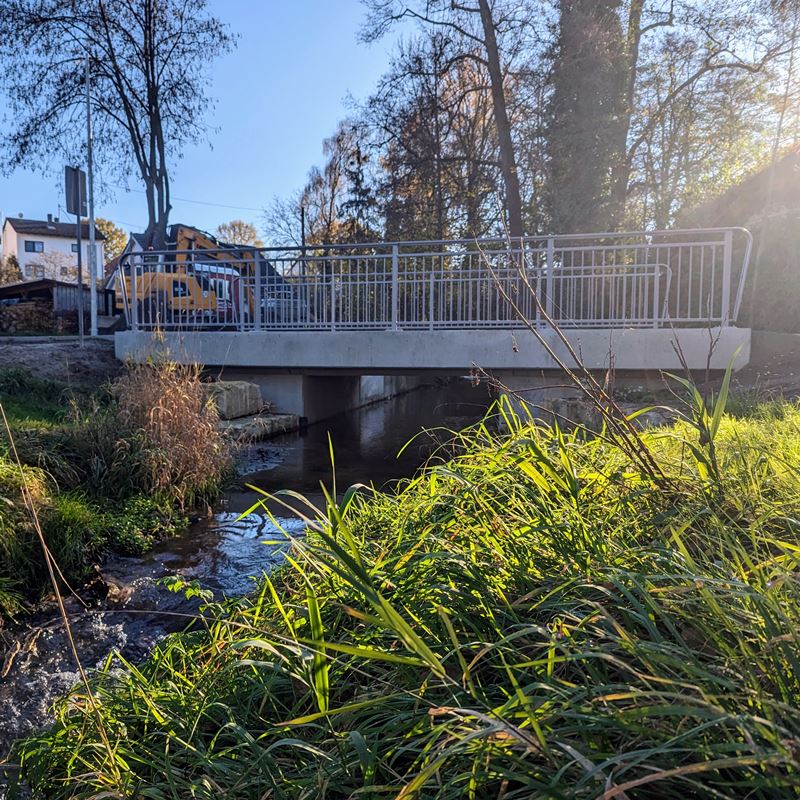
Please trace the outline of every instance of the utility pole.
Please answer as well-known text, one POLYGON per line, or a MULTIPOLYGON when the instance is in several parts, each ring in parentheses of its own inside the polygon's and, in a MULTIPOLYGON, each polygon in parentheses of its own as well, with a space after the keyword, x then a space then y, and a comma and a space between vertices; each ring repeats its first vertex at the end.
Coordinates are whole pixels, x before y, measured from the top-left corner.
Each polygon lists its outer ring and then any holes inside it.
POLYGON ((87 157, 89 246, 88 263, 90 278, 89 282, 90 292, 90 336, 95 338, 98 334, 98 310, 97 285, 98 271, 96 245, 94 208, 93 173, 93 137, 91 111, 90 73, 90 58, 87 50, 85 62, 86 104, 87 128, 87 157))

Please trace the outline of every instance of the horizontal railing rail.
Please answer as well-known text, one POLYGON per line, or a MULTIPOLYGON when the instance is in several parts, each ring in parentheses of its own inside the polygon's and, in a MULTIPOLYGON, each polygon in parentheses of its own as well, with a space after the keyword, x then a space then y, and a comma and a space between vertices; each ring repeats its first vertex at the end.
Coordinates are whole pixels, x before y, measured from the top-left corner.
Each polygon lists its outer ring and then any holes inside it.
POLYGON ((752 247, 752 236, 743 228, 725 228, 623 233, 580 234, 505 240, 470 240, 309 246, 304 248, 267 248, 241 247, 206 250, 129 253, 122 257, 114 284, 131 328, 138 330, 161 328, 189 330, 410 330, 519 328, 529 324, 544 327, 548 318, 567 328, 590 328, 730 325, 738 318, 752 247))

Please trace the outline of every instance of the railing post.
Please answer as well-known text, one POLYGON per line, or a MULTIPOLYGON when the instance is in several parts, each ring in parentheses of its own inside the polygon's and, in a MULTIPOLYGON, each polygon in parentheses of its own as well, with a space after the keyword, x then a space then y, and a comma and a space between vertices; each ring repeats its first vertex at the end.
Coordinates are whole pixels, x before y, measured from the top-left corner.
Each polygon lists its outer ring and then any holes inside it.
MULTIPOLYGON (((130 311, 131 329, 137 332, 139 327, 138 312, 137 287, 137 281, 135 259, 132 258, 130 262, 130 271, 131 293, 130 303, 131 303, 130 311)), ((124 288, 124 268, 121 264, 121 281, 124 288)))
POLYGON ((399 291, 399 248, 397 244, 392 245, 391 266, 392 270, 391 289, 391 326, 392 330, 398 330, 399 291))
POLYGON ((660 269, 657 264, 654 271, 653 310, 653 328, 658 328, 660 321, 660 309, 659 305, 660 301, 660 269))
MULTIPOLYGON (((257 254, 254 260, 253 300, 253 326, 254 330, 261 330, 262 326, 262 285, 261 262, 260 255, 257 254)), ((265 258, 264 264, 267 263, 265 258)))
MULTIPOLYGON (((158 260, 156 272, 159 276, 157 285, 160 289, 156 292, 155 299, 155 313, 153 309, 153 294, 151 291, 148 298, 150 301, 149 308, 149 312, 151 324, 155 321, 154 326, 156 329, 163 325, 166 325, 166 309, 162 313, 159 309, 159 303, 161 296, 160 287, 164 286, 164 280, 161 276, 165 275, 164 254, 158 256, 158 260)), ((165 309, 168 302, 165 297, 165 309)), ((196 323, 195 327, 198 327, 196 323)))
POLYGON ((731 280, 732 258, 732 230, 728 229, 724 234, 723 270, 722 285, 721 325, 726 326, 731 324, 731 280))
POLYGON ((331 280, 330 279, 331 302, 331 331, 335 331, 336 327, 337 298, 336 293, 336 278, 335 274, 337 261, 335 258, 332 262, 332 266, 330 274, 331 280))
POLYGON ((431 269, 429 291, 429 329, 431 332, 434 328, 434 303, 435 287, 434 283, 435 277, 435 271, 431 263, 431 269))
POLYGON ((554 282, 553 278, 555 253, 555 242, 554 237, 549 237, 547 241, 547 248, 545 282, 545 308, 546 314, 551 320, 554 315, 554 301, 553 286, 554 282))
POLYGON ((245 277, 240 273, 238 281, 238 296, 237 300, 239 319, 239 323, 240 331, 245 332, 245 296, 244 285, 245 277))

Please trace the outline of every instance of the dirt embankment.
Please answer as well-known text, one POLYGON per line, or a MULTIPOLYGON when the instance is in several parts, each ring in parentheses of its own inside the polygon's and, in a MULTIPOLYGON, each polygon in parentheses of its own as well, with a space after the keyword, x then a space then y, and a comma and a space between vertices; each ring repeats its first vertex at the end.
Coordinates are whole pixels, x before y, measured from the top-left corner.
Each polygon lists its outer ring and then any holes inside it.
POLYGON ((113 340, 85 338, 83 347, 76 337, 16 337, 7 339, 0 338, 0 368, 20 367, 29 371, 37 378, 56 381, 73 386, 99 386, 118 376, 122 370, 122 364, 115 358, 113 340))

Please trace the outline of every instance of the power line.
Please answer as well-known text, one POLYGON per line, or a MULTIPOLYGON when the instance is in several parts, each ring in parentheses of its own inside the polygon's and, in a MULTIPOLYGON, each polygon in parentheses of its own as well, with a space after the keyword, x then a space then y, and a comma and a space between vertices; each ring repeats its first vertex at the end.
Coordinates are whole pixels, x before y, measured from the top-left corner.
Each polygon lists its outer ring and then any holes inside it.
MULTIPOLYGON (((260 212, 264 210, 263 208, 238 206, 234 205, 217 203, 208 201, 196 200, 174 196, 171 196, 170 200, 200 205, 217 207, 235 210, 242 210, 260 212)), ((145 190, 134 189, 120 185, 113 185, 117 188, 129 192, 133 192, 145 194, 145 190)))
MULTIPOLYGON (((127 226, 136 229, 145 228, 141 223, 135 223, 128 221, 124 221, 100 214, 99 218, 109 221, 121 226, 127 226)), ((58 207, 59 219, 62 214, 68 216, 68 215, 64 206, 58 203, 58 207)))

